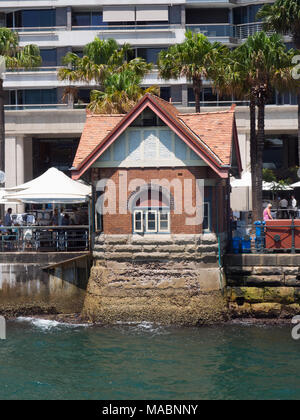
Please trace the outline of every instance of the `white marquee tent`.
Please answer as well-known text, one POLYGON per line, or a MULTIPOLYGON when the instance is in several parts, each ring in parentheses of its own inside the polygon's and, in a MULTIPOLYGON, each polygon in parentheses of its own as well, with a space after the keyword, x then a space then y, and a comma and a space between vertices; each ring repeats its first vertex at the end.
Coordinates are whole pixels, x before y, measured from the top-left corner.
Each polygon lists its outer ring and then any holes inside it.
POLYGON ((82 203, 88 201, 91 194, 91 187, 73 180, 63 173, 55 168, 50 168, 49 170, 39 177, 27 183, 11 188, 5 189, 6 193, 3 197, 4 200, 11 201, 15 201, 24 203, 41 204, 45 203, 60 204, 71 204, 82 203))
MULTIPOLYGON (((234 188, 248 187, 251 188, 252 184, 251 178, 251 174, 250 172, 246 172, 242 175, 242 179, 234 179, 231 183, 231 187, 234 188)), ((267 182, 263 181, 263 190, 266 191, 281 191, 285 190, 286 191, 290 191, 294 189, 295 185, 295 184, 290 185, 292 186, 284 186, 276 182, 267 182)))

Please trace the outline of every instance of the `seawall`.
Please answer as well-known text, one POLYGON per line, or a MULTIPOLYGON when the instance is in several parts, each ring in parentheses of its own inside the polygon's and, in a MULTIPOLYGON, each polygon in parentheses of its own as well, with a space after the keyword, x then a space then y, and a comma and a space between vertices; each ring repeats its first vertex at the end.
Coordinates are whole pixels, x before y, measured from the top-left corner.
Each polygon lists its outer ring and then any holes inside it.
POLYGON ((96 238, 93 256, 94 263, 92 268, 83 309, 83 317, 89 320, 109 324, 119 322, 132 322, 147 321, 178 325, 196 325, 224 321, 227 317, 226 302, 223 297, 222 290, 223 275, 218 263, 218 244, 216 236, 212 234, 205 235, 147 235, 143 236, 133 235, 101 235, 96 238))
POLYGON ((226 276, 227 280, 226 297, 230 316, 233 318, 271 318, 286 319, 294 316, 300 314, 300 254, 242 254, 240 255, 227 255, 225 258, 226 276))
POLYGON ((90 268, 90 256, 85 253, 61 253, 6 253, 0 254, 0 314, 7 316, 32 315, 39 314, 55 314, 60 313, 65 314, 81 312, 84 300, 90 268))

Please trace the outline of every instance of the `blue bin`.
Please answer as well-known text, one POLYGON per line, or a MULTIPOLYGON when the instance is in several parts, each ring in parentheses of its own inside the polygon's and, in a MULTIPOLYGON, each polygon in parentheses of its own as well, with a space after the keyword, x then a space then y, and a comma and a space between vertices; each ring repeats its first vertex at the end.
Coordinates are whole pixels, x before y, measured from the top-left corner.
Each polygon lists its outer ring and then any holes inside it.
POLYGON ((232 247, 233 253, 237 254, 240 253, 241 238, 240 237, 236 237, 232 239, 232 247))
POLYGON ((256 231, 256 238, 259 238, 263 236, 265 224, 265 221, 261 222, 262 221, 258 221, 254 222, 254 223, 256 231))
POLYGON ((251 237, 247 236, 243 238, 242 237, 241 246, 242 253, 251 253, 251 237))

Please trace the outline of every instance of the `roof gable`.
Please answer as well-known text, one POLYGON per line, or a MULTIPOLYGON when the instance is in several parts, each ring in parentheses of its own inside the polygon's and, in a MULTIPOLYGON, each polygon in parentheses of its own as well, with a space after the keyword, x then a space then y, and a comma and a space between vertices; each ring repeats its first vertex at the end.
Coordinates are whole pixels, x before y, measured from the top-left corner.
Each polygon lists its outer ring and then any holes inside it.
POLYGON ((87 115, 87 120, 74 161, 73 170, 73 179, 79 179, 107 149, 130 125, 143 111, 147 107, 157 114, 162 121, 168 126, 202 159, 220 176, 224 178, 228 177, 228 173, 231 163, 231 152, 235 129, 234 110, 215 113, 191 114, 180 114, 178 110, 170 103, 150 94, 146 94, 132 110, 127 115, 87 115))
POLYGON ((207 166, 207 164, 180 138, 167 126, 158 125, 160 126, 145 126, 147 127, 134 126, 128 127, 100 157, 94 162, 92 166, 102 168, 117 168, 164 167, 207 166))

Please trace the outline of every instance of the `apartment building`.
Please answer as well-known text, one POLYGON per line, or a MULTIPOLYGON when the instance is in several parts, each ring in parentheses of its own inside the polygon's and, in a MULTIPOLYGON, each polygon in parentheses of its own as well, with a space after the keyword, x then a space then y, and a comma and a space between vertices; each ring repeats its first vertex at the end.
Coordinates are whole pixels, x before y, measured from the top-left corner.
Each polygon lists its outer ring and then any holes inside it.
MULTIPOLYGON (((89 93, 93 86, 80 86, 77 104, 62 102, 63 92, 67 84, 57 80, 57 72, 66 53, 70 51, 82 54, 84 46, 96 37, 116 39, 120 44, 131 43, 135 55, 155 63, 159 51, 183 40, 186 30, 204 33, 212 41, 219 41, 232 48, 240 44, 250 35, 262 29, 262 24, 256 20, 257 11, 264 2, 252 0, 173 0, 169 3, 164 0, 87 0, 83 2, 79 0, 0 0, 0 25, 9 27, 18 32, 21 45, 35 42, 40 48, 43 61, 41 68, 30 71, 7 71, 4 85, 6 92, 6 164, 7 186, 13 186, 39 175, 53 165, 67 172, 71 165, 85 121, 85 104, 89 99, 89 93)), ((297 120, 296 97, 290 93, 283 95, 275 92, 272 102, 268 107, 266 124, 267 136, 265 155, 265 165, 280 172, 297 164, 297 120)), ((142 81, 145 86, 157 84, 161 87, 161 97, 171 101, 184 112, 193 112, 194 100, 193 91, 185 79, 166 81, 159 79, 155 69, 142 81)), ((237 120, 243 165, 245 171, 249 166, 249 114, 246 102, 237 102, 237 120)), ((202 109, 214 111, 228 107, 235 98, 221 97, 215 93, 207 81, 202 96, 202 109)))

